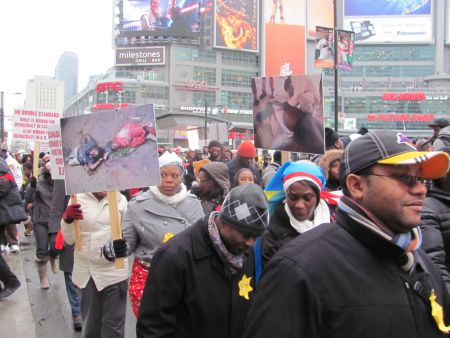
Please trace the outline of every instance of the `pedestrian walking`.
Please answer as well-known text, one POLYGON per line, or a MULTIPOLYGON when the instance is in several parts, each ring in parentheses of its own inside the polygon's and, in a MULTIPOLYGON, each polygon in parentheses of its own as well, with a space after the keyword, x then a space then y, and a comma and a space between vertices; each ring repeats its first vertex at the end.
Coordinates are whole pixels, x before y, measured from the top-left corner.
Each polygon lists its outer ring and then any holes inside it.
POLYGON ((129 208, 124 217, 122 226, 123 238, 127 244, 127 255, 134 254, 135 258, 133 263, 129 286, 129 294, 133 312, 137 316, 144 287, 147 279, 152 278, 152 274, 148 277, 151 269, 153 255, 160 246, 193 224, 203 216, 202 206, 195 196, 188 193, 184 184, 182 184, 184 172, 182 160, 174 153, 166 152, 159 158, 161 185, 150 187, 148 191, 138 195, 134 201, 130 203, 129 208))
MULTIPOLYGON (((4 231, 7 224, 15 224, 22 221, 27 217, 23 208, 19 191, 11 171, 6 163, 4 159, 0 158, 0 232, 4 231)), ((0 253, 0 281, 2 285, 0 288, 0 300, 9 296, 20 287, 20 282, 14 273, 10 269, 0 253)))
POLYGON ((369 338, 392 337, 446 337, 450 330, 448 313, 442 311, 448 308, 448 295, 438 271, 427 255, 420 249, 421 237, 419 225, 421 211, 427 190, 420 180, 433 179, 445 175, 449 167, 449 156, 443 152, 418 152, 410 140, 400 133, 385 131, 373 131, 352 141, 345 149, 340 174, 344 195, 340 201, 336 222, 321 225, 303 234, 284 246, 270 261, 263 275, 248 317, 243 337, 247 338, 326 337, 360 337, 369 338))
MULTIPOLYGON (((66 243, 71 245, 75 243, 73 221, 79 219, 81 246, 81 251, 75 251, 72 278, 74 284, 81 289, 81 301, 80 306, 82 321, 82 337, 87 338, 120 338, 124 337, 125 328, 127 292, 129 272, 127 259, 124 263, 124 268, 116 269, 114 263, 115 256, 124 256, 126 249, 125 241, 121 240, 113 242, 111 238, 111 226, 109 216, 109 206, 106 192, 77 194, 78 203, 69 205, 64 212, 61 223, 62 231, 66 243)), ((127 199, 121 194, 117 194, 117 204, 121 217, 127 209, 127 199)))
POLYGON ((157 251, 152 261, 152 277, 147 280, 136 327, 138 337, 172 337, 221 338, 240 337, 244 321, 254 293, 254 262, 246 259, 245 252, 253 245, 255 238, 261 234, 268 222, 267 202, 261 188, 255 184, 250 183, 233 188, 224 201, 220 212, 213 212, 204 217, 184 232, 179 234, 157 251))

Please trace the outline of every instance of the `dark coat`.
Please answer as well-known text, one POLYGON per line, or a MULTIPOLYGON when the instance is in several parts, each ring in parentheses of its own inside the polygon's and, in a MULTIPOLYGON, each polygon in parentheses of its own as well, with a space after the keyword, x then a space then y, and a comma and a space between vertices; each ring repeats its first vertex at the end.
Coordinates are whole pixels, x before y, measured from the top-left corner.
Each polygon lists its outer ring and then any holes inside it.
MULTIPOLYGON (((65 185, 64 180, 54 180, 53 186, 51 206, 50 211, 48 224, 49 228, 49 233, 57 233, 60 229, 62 216, 66 208, 69 198, 65 193, 65 185)), ((72 272, 73 268, 74 260, 74 245, 69 245, 64 242, 64 246, 59 256, 59 266, 62 271, 68 272, 72 272)))
POLYGON ((265 266, 268 262, 283 245, 297 237, 300 234, 290 225, 290 221, 284 207, 284 203, 281 203, 276 209, 273 215, 271 215, 269 224, 267 228, 263 234, 261 240, 261 249, 263 266, 265 266))
POLYGON ((346 214, 339 212, 337 216, 337 223, 323 224, 305 233, 288 243, 272 258, 263 274, 258 290, 248 316, 243 337, 248 338, 326 337, 341 338, 355 337, 374 338, 419 338, 446 337, 439 330, 431 315, 431 308, 429 298, 432 287, 437 294, 437 302, 446 308, 448 296, 444 290, 444 285, 438 271, 425 253, 421 249, 414 251, 416 266, 411 275, 401 269, 398 263, 403 256, 403 250, 349 218, 346 214))
POLYGON ((26 203, 33 203, 33 207, 31 213, 32 220, 34 224, 43 224, 47 225, 49 220, 50 211, 50 207, 52 199, 53 184, 53 180, 44 176, 42 173, 39 177, 36 187, 32 187, 30 183, 26 188, 25 193, 25 199, 26 203))
POLYGON ((15 224, 26 219, 27 217, 24 209, 19 191, 13 175, 10 169, 4 160, 0 158, 0 226, 11 224, 15 224))
MULTIPOLYGON (((225 163, 228 166, 230 183, 231 187, 235 186, 234 182, 234 178, 237 172, 241 169, 246 167, 242 166, 239 162, 237 156, 231 160, 225 163)), ((261 181, 261 176, 260 172, 258 168, 255 164, 253 164, 247 169, 251 169, 252 172, 255 178, 255 183, 259 185, 261 181)))
POLYGON ((137 323, 137 337, 220 338, 240 337, 247 312, 254 292, 250 290, 248 300, 239 295, 238 283, 242 280, 244 274, 251 279, 251 283, 253 290, 253 264, 248 260, 243 269, 233 276, 225 272, 224 264, 213 247, 207 229, 207 215, 191 227, 176 236, 158 250, 152 260, 151 274, 148 278, 142 298, 137 323))
POLYGON ((438 268, 450 294, 450 279, 449 275, 450 261, 450 193, 439 189, 433 186, 428 193, 423 206, 421 228, 423 236, 423 240, 422 247, 438 268))

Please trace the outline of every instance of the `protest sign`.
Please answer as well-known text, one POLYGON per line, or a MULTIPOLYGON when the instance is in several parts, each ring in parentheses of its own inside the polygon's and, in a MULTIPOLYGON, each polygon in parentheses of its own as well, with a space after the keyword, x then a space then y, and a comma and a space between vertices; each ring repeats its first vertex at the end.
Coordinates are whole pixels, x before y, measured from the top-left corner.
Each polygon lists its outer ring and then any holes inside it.
POLYGON ((62 146, 60 125, 58 122, 58 124, 50 125, 48 127, 48 145, 50 157, 51 167, 51 171, 52 179, 64 179, 64 163, 62 146))
POLYGON ((16 110, 15 108, 13 122, 13 142, 20 141, 29 143, 34 142, 40 142, 40 150, 45 152, 48 148, 48 126, 58 123, 61 116, 61 113, 55 111, 51 111, 34 109, 21 108, 16 110))
POLYGON ((122 190, 160 184, 159 163, 158 159, 154 112, 153 104, 98 112, 85 115, 65 118, 61 118, 61 131, 64 161, 64 166, 66 193, 71 195, 86 192, 96 192, 122 190))
POLYGON ((323 154, 324 150, 323 100, 322 93, 322 82, 321 75, 294 75, 285 77, 261 77, 252 79, 254 123, 255 146, 259 148, 284 151, 323 154))

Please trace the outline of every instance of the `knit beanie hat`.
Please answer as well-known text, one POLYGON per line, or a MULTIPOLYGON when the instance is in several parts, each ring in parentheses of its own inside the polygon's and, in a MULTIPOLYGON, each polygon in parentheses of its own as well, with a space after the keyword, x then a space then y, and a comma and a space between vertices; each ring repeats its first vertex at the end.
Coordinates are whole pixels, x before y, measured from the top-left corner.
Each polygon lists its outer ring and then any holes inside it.
POLYGON ((237 153, 242 157, 249 158, 254 158, 256 155, 256 150, 254 145, 252 141, 248 140, 245 140, 239 145, 237 153))
POLYGON ((180 170, 181 174, 183 175, 185 174, 185 170, 181 158, 179 157, 174 153, 167 151, 166 150, 159 158, 159 166, 160 168, 164 166, 170 165, 177 166, 180 170))
POLYGON ((336 131, 332 129, 327 127, 326 129, 325 127, 325 145, 327 149, 333 146, 338 139, 339 139, 339 135, 336 131))
POLYGON ((222 208, 219 214, 220 219, 225 223, 230 225, 237 230, 243 231, 251 234, 257 236, 261 235, 269 222, 268 204, 262 189, 257 185, 253 183, 247 183, 233 188, 226 197, 222 205, 222 208))

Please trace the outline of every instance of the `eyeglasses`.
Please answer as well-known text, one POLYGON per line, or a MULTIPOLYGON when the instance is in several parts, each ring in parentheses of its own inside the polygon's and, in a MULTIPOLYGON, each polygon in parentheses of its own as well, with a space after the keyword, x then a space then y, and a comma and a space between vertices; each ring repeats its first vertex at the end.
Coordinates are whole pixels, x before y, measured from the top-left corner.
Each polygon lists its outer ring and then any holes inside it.
POLYGON ((384 175, 382 174, 369 173, 365 175, 368 176, 373 176, 386 177, 394 179, 401 182, 402 183, 408 187, 411 188, 415 187, 417 183, 423 183, 424 180, 420 177, 416 176, 399 174, 384 175))

